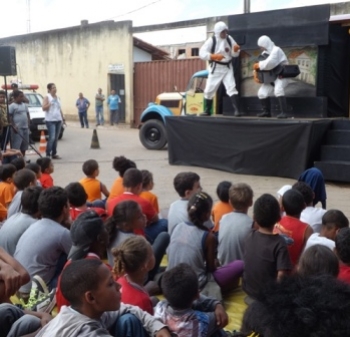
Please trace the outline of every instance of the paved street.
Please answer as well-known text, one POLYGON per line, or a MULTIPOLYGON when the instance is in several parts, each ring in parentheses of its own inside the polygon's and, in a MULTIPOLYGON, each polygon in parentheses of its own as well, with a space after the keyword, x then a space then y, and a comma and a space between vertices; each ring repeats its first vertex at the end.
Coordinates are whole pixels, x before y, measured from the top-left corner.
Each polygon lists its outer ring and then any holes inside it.
MULTIPOLYGON (((161 210, 165 210, 169 207, 170 203, 178 198, 172 184, 174 176, 180 171, 196 171, 200 176, 203 189, 211 195, 215 200, 217 199, 215 191, 218 183, 223 180, 228 180, 234 183, 245 182, 251 185, 254 191, 254 199, 265 193, 271 193, 276 196, 276 191, 284 184, 293 184, 294 180, 281 178, 240 175, 205 168, 182 166, 172 166, 168 164, 168 154, 166 150, 156 151, 146 150, 140 143, 137 130, 128 128, 124 126, 118 127, 98 127, 97 131, 101 149, 90 149, 93 129, 81 129, 79 123, 69 121, 63 137, 58 144, 58 152, 62 159, 54 161, 55 169, 53 176, 56 185, 64 187, 70 182, 77 181, 83 177, 82 164, 86 159, 96 159, 100 166, 100 174, 99 179, 110 188, 118 173, 112 167, 112 161, 115 156, 123 155, 136 162, 139 169, 147 169, 153 173, 155 182, 154 192, 158 196, 161 210)), ((350 194, 350 185, 327 183, 327 209, 336 208, 342 210, 350 218, 349 198, 350 194)), ((37 155, 28 155, 30 159, 35 160, 37 155)), ((35 144, 39 148, 39 143, 35 144)))

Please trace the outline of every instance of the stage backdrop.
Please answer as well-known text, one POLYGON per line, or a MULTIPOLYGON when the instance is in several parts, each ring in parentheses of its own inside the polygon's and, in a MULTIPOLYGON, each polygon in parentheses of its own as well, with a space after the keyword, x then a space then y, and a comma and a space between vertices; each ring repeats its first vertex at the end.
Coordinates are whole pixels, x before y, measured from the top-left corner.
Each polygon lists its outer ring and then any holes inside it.
POLYGON ((321 142, 331 123, 330 119, 316 120, 296 120, 244 119, 235 119, 228 117, 195 117, 185 116, 183 117, 166 117, 166 126, 168 137, 168 143, 169 163, 175 165, 188 165, 197 166, 244 174, 287 177, 297 179, 302 171, 313 165, 313 161, 319 159, 321 142))

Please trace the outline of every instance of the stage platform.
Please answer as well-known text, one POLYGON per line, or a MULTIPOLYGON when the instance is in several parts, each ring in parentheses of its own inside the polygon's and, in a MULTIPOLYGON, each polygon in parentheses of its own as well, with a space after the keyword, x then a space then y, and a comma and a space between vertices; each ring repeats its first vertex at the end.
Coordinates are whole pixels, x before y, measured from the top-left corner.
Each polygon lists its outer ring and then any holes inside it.
POLYGON ((320 160, 321 146, 326 134, 332 123, 332 119, 287 119, 243 117, 238 118, 223 116, 200 117, 194 116, 184 116, 180 117, 166 117, 166 125, 168 140, 169 163, 173 165, 184 165, 197 166, 221 170, 240 174, 285 177, 297 179, 304 170, 312 166, 315 161, 320 160))

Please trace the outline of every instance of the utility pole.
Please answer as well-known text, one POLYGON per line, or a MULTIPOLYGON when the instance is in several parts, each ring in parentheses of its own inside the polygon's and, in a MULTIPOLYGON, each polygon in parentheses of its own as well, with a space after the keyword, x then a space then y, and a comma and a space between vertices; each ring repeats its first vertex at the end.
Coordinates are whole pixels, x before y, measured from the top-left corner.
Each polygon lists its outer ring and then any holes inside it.
POLYGON ((30 0, 26 0, 27 14, 27 33, 30 33, 31 32, 30 11, 30 0))
POLYGON ((251 3, 250 5, 250 0, 244 0, 244 13, 250 13, 250 7, 251 3))

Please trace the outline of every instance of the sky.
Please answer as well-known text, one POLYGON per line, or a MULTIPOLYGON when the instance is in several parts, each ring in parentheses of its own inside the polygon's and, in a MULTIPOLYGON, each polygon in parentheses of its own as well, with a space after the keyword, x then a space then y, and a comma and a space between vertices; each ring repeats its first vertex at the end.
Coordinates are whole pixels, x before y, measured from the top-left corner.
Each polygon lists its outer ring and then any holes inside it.
MULTIPOLYGON (((91 23, 108 20, 120 21, 133 20, 133 26, 141 26, 218 16, 243 13, 244 0, 131 0, 127 1, 119 0, 100 0, 96 1, 88 0, 0 0, 0 2, 6 1, 8 7, 12 7, 11 14, 8 9, 2 15, 0 21, 0 38, 27 33, 30 25, 30 32, 43 31, 79 25, 81 20, 87 20, 91 23), (28 11, 27 3, 30 3, 30 11, 28 11)), ((342 2, 337 0, 251 0, 251 12, 255 12, 278 9, 329 3, 342 2)), ((207 33, 198 27, 198 31, 193 30, 191 42, 203 40, 202 36, 207 33)), ((154 43, 152 38, 145 37, 146 42, 154 43)))

